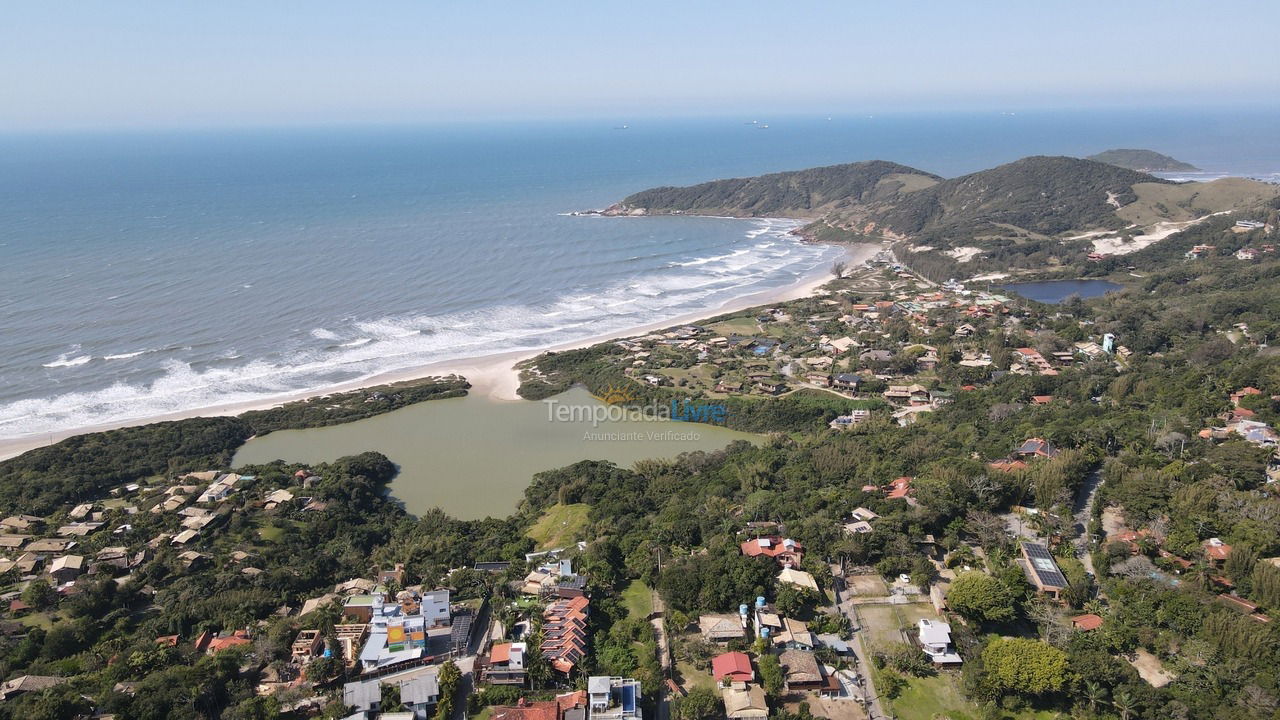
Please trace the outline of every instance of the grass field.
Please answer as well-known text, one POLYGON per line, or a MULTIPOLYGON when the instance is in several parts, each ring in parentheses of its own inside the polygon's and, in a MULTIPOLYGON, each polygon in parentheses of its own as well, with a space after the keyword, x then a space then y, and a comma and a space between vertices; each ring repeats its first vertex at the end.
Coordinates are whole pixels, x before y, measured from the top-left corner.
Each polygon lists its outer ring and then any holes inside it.
POLYGON ((1257 204, 1275 196, 1277 192, 1275 186, 1252 180, 1237 178, 1224 178, 1213 182, 1172 185, 1149 183, 1137 183, 1133 188, 1139 199, 1117 211, 1116 215, 1127 221, 1143 225, 1163 220, 1183 221, 1193 219, 1208 211, 1220 211, 1257 204))
MULTIPOLYGON (((941 673, 933 677, 911 678, 908 687, 895 699, 890 702, 893 714, 899 720, 933 720, 944 717, 953 720, 978 720, 981 716, 979 708, 964 697, 960 689, 960 676, 956 671, 941 673)), ((1065 716, 1053 711, 1028 710, 1016 713, 1006 711, 1001 717, 1017 720, 1054 720, 1065 716)))
POLYGON ((628 611, 629 617, 645 618, 653 611, 652 596, 650 589, 639 580, 634 580, 621 593, 622 600, 628 611))
POLYGON ((563 547, 578 539, 579 535, 584 531, 588 524, 589 504, 579 504, 562 505, 558 504, 549 508, 527 533, 537 544, 537 549, 542 550, 563 547))
POLYGON ((903 642, 902 628, 906 630, 908 635, 914 634, 918 619, 937 619, 936 615, 931 604, 923 603, 901 605, 876 604, 872 605, 858 605, 857 610, 873 652, 878 649, 883 650, 894 644, 903 642))

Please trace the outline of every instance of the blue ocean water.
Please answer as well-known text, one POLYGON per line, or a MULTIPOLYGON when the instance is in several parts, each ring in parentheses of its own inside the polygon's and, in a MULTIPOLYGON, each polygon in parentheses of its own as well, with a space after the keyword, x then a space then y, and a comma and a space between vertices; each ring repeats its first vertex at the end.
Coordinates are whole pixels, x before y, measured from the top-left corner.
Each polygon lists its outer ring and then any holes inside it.
POLYGON ((640 188, 875 158, 890 159, 951 177, 1031 154, 1086 154, 1111 147, 1150 147, 1216 172, 1266 175, 1280 170, 1279 113, 1222 112, 1218 115, 1158 112, 927 115, 821 118, 712 118, 692 120, 474 124, 382 129, 279 130, 0 137, 0 438, 11 438, 233 402, 264 399, 441 360, 551 345, 681 315, 756 291, 785 285, 827 267, 838 251, 802 244, 786 234, 790 223, 702 218, 612 218, 572 216, 574 210, 603 207, 640 188))

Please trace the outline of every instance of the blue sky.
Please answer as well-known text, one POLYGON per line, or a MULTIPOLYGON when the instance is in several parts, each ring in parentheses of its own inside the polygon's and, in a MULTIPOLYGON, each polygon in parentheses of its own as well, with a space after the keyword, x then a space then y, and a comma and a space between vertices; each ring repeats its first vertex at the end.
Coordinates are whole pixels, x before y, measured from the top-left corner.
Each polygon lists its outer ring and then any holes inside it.
POLYGON ((836 114, 867 111, 1274 103, 1280 84, 1280 44, 1274 41, 1280 6, 1275 0, 1010 2, 910 0, 906 2, 663 1, 383 2, 361 3, 318 0, 64 2, 60 0, 7 0, 0 11, 0 130, 89 128, 409 123, 473 118, 590 116, 609 117, 784 112, 836 114))

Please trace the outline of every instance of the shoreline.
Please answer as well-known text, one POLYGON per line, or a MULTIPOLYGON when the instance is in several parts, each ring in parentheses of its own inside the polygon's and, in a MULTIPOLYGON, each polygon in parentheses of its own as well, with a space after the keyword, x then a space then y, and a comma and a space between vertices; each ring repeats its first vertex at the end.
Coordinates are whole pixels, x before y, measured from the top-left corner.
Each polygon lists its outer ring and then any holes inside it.
MULTIPOLYGON (((811 296, 831 279, 828 267, 781 288, 759 291, 727 300, 720 305, 689 312, 672 318, 600 334, 551 346, 508 351, 488 355, 439 361, 411 368, 383 373, 322 388, 311 389, 263 400, 211 406, 147 417, 89 426, 31 436, 0 440, 0 460, 5 460, 77 435, 199 417, 235 416, 248 411, 269 409, 284 404, 335 393, 433 376, 461 375, 471 384, 468 394, 477 394, 498 402, 518 402, 519 375, 513 366, 543 353, 577 349, 742 310, 752 307, 811 296)), ((863 243, 843 246, 846 256, 840 259, 857 266, 873 257, 883 248, 878 244, 863 243)))

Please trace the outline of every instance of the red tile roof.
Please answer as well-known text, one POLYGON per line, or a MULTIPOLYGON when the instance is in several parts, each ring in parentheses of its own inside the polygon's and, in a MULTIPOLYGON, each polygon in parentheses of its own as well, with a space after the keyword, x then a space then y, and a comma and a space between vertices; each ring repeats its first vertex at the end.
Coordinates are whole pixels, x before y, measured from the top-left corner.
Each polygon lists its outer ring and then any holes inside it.
POLYGON ((1104 621, 1101 616, 1094 614, 1084 614, 1072 618, 1071 621, 1076 628, 1085 631, 1092 631, 1101 627, 1104 621))
POLYGON ((891 481, 887 497, 891 499, 906 498, 910 492, 911 488, 912 477, 904 476, 891 481))
POLYGON ((490 654, 490 662, 495 663, 502 663, 509 662, 510 658, 511 643, 499 643, 492 646, 490 654))
POLYGON ((749 656, 741 652, 728 652, 715 657, 712 662, 712 674, 717 683, 727 676, 736 681, 750 682, 754 678, 754 674, 749 656))

